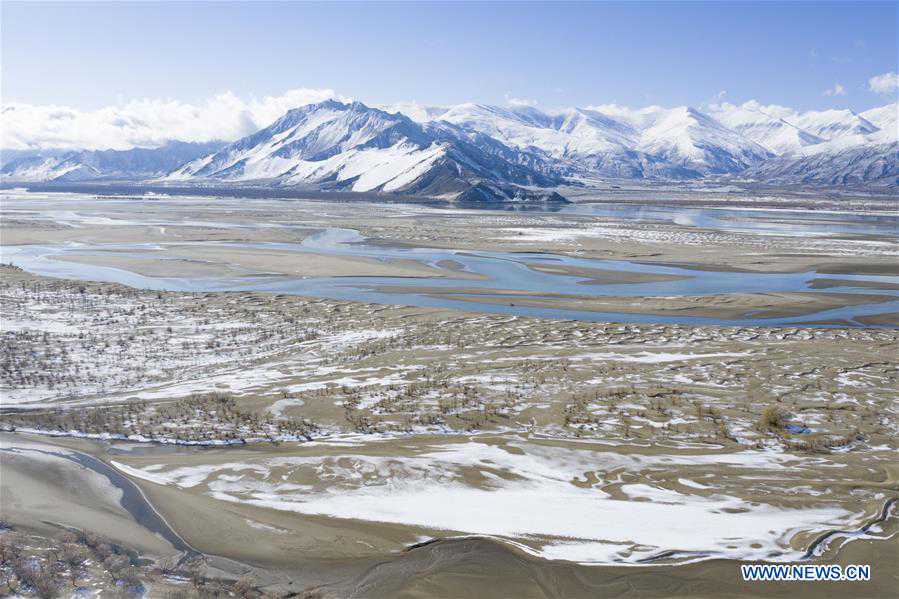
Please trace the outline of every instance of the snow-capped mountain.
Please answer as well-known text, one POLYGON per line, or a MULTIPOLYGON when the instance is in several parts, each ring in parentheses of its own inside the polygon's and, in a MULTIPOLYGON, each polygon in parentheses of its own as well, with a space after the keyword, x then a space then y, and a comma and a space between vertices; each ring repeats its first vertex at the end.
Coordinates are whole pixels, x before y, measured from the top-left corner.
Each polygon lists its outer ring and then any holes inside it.
POLYGON ((742 105, 723 104, 710 107, 710 114, 721 123, 744 137, 756 143, 777 155, 787 154, 804 147, 822 143, 826 140, 801 128, 789 120, 796 115, 791 111, 785 111, 779 107, 766 107, 753 100, 742 105))
POLYGON ((626 150, 635 133, 627 126, 607 118, 600 114, 580 109, 573 109, 548 115, 532 107, 518 107, 506 108, 476 104, 464 104, 453 107, 438 116, 440 120, 455 124, 465 129, 480 132, 521 150, 538 150, 553 158, 563 160, 576 159, 605 152, 618 152, 626 150))
POLYGON ((19 181, 81 181, 103 179, 132 180, 163 176, 187 161, 193 160, 221 147, 224 142, 191 143, 175 141, 158 148, 135 148, 130 150, 80 151, 36 153, 21 153, 10 160, 5 160, 0 173, 4 179, 19 181))
POLYGON ((58 156, 31 155, 12 160, 5 164, 0 172, 4 178, 17 181, 76 181, 101 178, 101 173, 95 168, 85 164, 79 159, 77 151, 58 156))
MULTIPOLYGON (((850 110, 834 110, 799 112, 786 107, 774 105, 765 106, 753 100, 740 105, 722 104, 709 106, 709 113, 726 126, 770 149, 778 155, 808 152, 807 148, 818 147, 809 151, 814 152, 829 149, 827 143, 844 140, 841 146, 869 143, 868 136, 879 133, 885 128, 875 123, 863 114, 858 114, 850 110)), ((896 103, 870 110, 866 114, 886 124, 892 111, 894 124, 896 103)))
POLYGON ((828 141, 851 135, 865 135, 876 132, 879 128, 861 116, 850 110, 826 110, 824 111, 810 111, 796 115, 792 120, 795 125, 810 133, 828 141))
POLYGON ((291 110, 273 124, 214 153, 186 164, 167 176, 167 181, 203 178, 232 181, 265 180, 281 185, 313 185, 324 188, 368 192, 411 193, 434 196, 458 196, 483 183, 478 193, 493 193, 508 199, 526 199, 544 195, 527 190, 524 186, 548 187, 560 183, 559 179, 529 167, 526 160, 517 161, 518 156, 507 147, 493 139, 473 138, 453 125, 442 121, 420 124, 399 113, 393 114, 356 102, 349 104, 330 100, 291 110))
POLYGON ((292 109, 267 127, 227 145, 171 143, 161 148, 108 151, 21 153, 5 157, 0 174, 8 181, 63 181, 109 179, 248 182, 258 185, 297 186, 351 191, 408 194, 480 202, 555 198, 546 188, 600 178, 673 180, 732 177, 779 184, 899 186, 899 104, 894 103, 859 114, 848 110, 802 111, 750 101, 741 105, 715 104, 699 109, 691 107, 631 109, 615 105, 549 110, 528 106, 496 106, 468 103, 445 107, 406 103, 378 108, 331 100, 292 109))
POLYGON ((784 118, 815 131, 824 138, 818 143, 801 145, 746 171, 743 176, 775 184, 797 184, 841 186, 895 187, 899 182, 899 131, 897 127, 899 104, 894 103, 859 114, 846 110, 815 111, 801 114, 785 114, 784 118))
POLYGON ((687 171, 693 171, 700 175, 733 173, 771 157, 771 152, 754 142, 729 129, 710 116, 692 107, 682 107, 670 109, 653 106, 633 111, 608 107, 597 107, 604 113, 630 124, 639 131, 637 150, 649 155, 662 159, 687 171))
POLYGON ((895 102, 884 106, 871 109, 861 113, 860 116, 868 122, 873 124, 881 130, 886 135, 891 136, 895 140, 899 140, 899 102, 895 102))
POLYGON ((51 150, 31 149, 0 149, 0 169, 10 163, 19 160, 26 158, 59 156, 68 152, 67 150, 49 149, 51 150))
POLYGON ((895 187, 899 182, 899 142, 874 145, 856 144, 848 145, 831 142, 829 150, 818 149, 812 152, 789 155, 765 162, 746 172, 747 177, 775 184, 802 184, 839 186, 895 187))
POLYGON ((508 108, 470 103, 443 108, 397 105, 397 109, 410 111, 408 116, 431 122, 439 119, 494 138, 521 151, 553 160, 560 171, 569 174, 588 174, 630 178, 658 177, 675 178, 690 178, 737 171, 770 157, 771 153, 759 145, 742 137, 696 109, 685 107, 670 109, 652 107, 635 111, 612 106, 577 108, 547 112, 526 106, 508 108))

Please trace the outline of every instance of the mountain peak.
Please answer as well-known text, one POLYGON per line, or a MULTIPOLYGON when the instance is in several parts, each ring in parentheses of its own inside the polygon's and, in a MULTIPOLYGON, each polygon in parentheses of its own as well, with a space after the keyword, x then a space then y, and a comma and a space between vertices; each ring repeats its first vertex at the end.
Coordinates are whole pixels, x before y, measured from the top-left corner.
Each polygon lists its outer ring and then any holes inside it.
POLYGON ((424 126, 399 113, 392 114, 356 101, 349 104, 329 100, 291 110, 272 125, 233 143, 218 152, 183 166, 172 173, 168 179, 266 180, 278 185, 314 184, 326 189, 344 189, 362 192, 382 192, 450 196, 462 195, 478 182, 484 182, 498 200, 505 201, 525 194, 516 187, 524 185, 553 186, 558 180, 534 170, 514 152, 494 140, 469 138, 469 133, 442 121, 424 126))

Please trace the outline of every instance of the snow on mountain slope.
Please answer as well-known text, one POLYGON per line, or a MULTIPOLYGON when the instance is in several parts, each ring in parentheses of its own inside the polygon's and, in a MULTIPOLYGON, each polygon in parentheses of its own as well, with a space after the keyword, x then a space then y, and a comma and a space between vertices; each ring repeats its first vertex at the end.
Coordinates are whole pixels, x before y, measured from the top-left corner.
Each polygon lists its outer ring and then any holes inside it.
POLYGON ((786 154, 807 146, 821 143, 825 140, 802 129, 782 118, 779 114, 790 117, 795 115, 792 111, 775 106, 769 108, 755 101, 748 101, 741 105, 735 105, 727 103, 709 106, 709 114, 725 126, 775 154, 786 154))
POLYGON ((637 110, 611 105, 595 107, 597 111, 629 124, 640 133, 635 150, 701 174, 719 174, 736 172, 771 157, 772 153, 753 141, 747 139, 706 114, 694 108, 686 106, 668 109, 657 106, 652 106, 637 110))
POLYGON ((49 157, 37 156, 27 157, 12 161, 4 166, 2 170, 2 175, 4 179, 15 181, 30 182, 49 181, 53 180, 62 181, 76 181, 100 178, 102 174, 95 168, 85 165, 78 161, 76 157, 68 154, 63 156, 53 156, 49 157))
POLYGON ((770 149, 777 155, 793 153, 806 155, 823 151, 831 151, 865 143, 883 143, 879 132, 885 128, 874 121, 881 119, 886 125, 891 117, 895 124, 896 103, 860 114, 845 109, 799 112, 786 107, 774 105, 763 105, 753 100, 737 106, 728 103, 709 106, 709 113, 728 127, 770 149), (839 140, 844 140, 834 145, 828 145, 839 140))
MULTIPOLYGON (((850 111, 827 111, 830 115, 823 117, 821 112, 800 114, 798 119, 815 120, 834 136, 821 143, 805 147, 793 153, 797 157, 811 156, 820 154, 834 156, 852 149, 877 149, 881 152, 889 152, 885 147, 898 142, 896 126, 895 104, 870 110, 867 112, 885 125, 882 129, 865 118, 850 111), (892 114, 889 107, 893 108, 892 114)), ((861 152, 865 155, 870 155, 870 152, 861 152)))
POLYGON ((192 143, 175 141, 158 148, 136 148, 129 150, 80 151, 40 153, 11 160, 5 163, 0 171, 3 179, 14 181, 80 181, 96 179, 108 179, 131 180, 155 177, 168 173, 177 166, 222 146, 222 142, 192 143))
POLYGON ((804 130, 827 141, 850 135, 863 135, 876 132, 879 128, 854 112, 848 109, 840 110, 810 111, 801 113, 789 119, 791 123, 804 130))
POLYGON ((319 161, 370 141, 377 135, 402 122, 402 119, 379 111, 369 111, 358 103, 346 105, 336 101, 326 101, 321 103, 291 110, 268 127, 229 145, 213 155, 202 158, 179 169, 169 178, 212 177, 235 180, 279 178, 306 161, 319 161))
POLYGON ((659 107, 635 110, 612 106, 565 109, 545 112, 530 106, 501 107, 469 103, 438 109, 414 105, 410 107, 397 106, 401 110, 408 110, 418 118, 439 119, 494 138, 521 151, 553 159, 559 174, 595 174, 626 177, 694 177, 709 173, 736 172, 771 155, 766 149, 728 129, 713 119, 693 108, 664 109, 659 107))
POLYGON ((691 107, 634 109, 613 105, 547 110, 529 106, 495 106, 471 103, 448 106, 430 106, 409 102, 379 108, 331 100, 290 110, 271 125, 226 146, 173 142, 161 148, 120 151, 51 151, 5 154, 0 172, 5 181, 65 181, 99 179, 132 179, 252 181, 277 185, 311 185, 321 188, 479 198, 498 192, 507 199, 540 196, 523 192, 523 188, 552 186, 586 177, 637 179, 693 179, 707 176, 774 177, 781 182, 826 181, 890 181, 895 143, 899 140, 899 104, 894 103, 857 114, 849 110, 798 112, 790 108, 751 101, 738 105, 717 103, 700 110, 691 107))
POLYGON ((860 113, 861 117, 886 132, 886 135, 892 137, 892 141, 899 141, 899 109, 899 102, 895 102, 881 107, 871 109, 860 113))
POLYGON ((69 151, 59 150, 51 150, 31 149, 27 150, 15 149, 0 149, 0 169, 13 162, 28 158, 37 158, 35 157, 45 158, 64 155, 69 151))
POLYGON ((575 159, 610 152, 625 152, 632 143, 635 133, 630 127, 598 113, 581 109, 570 109, 548 114, 531 107, 519 107, 505 108, 476 104, 462 104, 450 108, 439 116, 440 120, 452 123, 464 128, 477 131, 523 150, 538 149, 557 159, 575 159))
POLYGON ((236 181, 270 180, 283 185, 313 184, 323 188, 457 196, 483 180, 494 182, 492 189, 507 190, 509 197, 521 195, 519 190, 509 190, 508 186, 556 184, 557 180, 528 166, 526 161, 517 162, 512 151, 495 140, 476 139, 446 123, 417 123, 404 115, 371 108, 359 102, 346 104, 331 100, 291 110, 270 126, 231 144, 218 152, 187 164, 169 174, 168 180, 206 178, 236 181))
POLYGON ((899 183, 899 146, 897 142, 875 145, 846 145, 842 140, 828 141, 829 149, 809 152, 795 156, 786 156, 763 163, 747 171, 745 176, 769 183, 782 184, 806 184, 840 186, 896 187, 899 183))
POLYGON ((437 143, 422 150, 412 144, 401 143, 387 148, 351 149, 321 161, 301 161, 284 174, 284 183, 291 184, 332 181, 336 183, 349 185, 352 191, 362 192, 377 190, 388 192, 397 191, 410 184, 427 172, 438 158, 445 155, 447 149, 437 143))
POLYGON ((897 115, 899 104, 894 103, 858 114, 847 110, 816 111, 784 116, 789 120, 802 124, 831 137, 816 144, 808 145, 758 165, 746 171, 745 176, 771 183, 785 184, 840 185, 883 187, 899 186, 899 133, 897 129, 897 115))

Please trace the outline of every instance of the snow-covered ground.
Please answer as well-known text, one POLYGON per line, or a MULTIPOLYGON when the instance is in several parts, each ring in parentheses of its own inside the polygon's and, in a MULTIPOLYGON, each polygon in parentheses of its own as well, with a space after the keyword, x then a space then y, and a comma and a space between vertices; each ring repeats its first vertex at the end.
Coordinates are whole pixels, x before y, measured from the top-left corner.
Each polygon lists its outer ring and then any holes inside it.
POLYGON ((837 503, 788 507, 763 501, 750 502, 728 493, 728 479, 739 473, 775 475, 790 470, 800 473, 821 461, 762 451, 698 454, 628 454, 611 451, 605 446, 562 447, 518 441, 502 445, 472 440, 430 445, 417 443, 386 457, 377 442, 367 446, 373 453, 355 452, 302 457, 292 456, 171 468, 162 463, 140 467, 113 462, 123 473, 155 483, 197 490, 219 500, 334 518, 386 522, 455 534, 489 535, 511 540, 539 556, 588 563, 637 563, 667 550, 710 557, 756 560, 791 561, 801 557, 803 550, 789 544, 794 533, 850 526, 858 516, 837 503), (657 478, 663 471, 676 468, 709 484, 657 478), (622 484, 622 478, 636 478, 647 482, 622 484), (719 473, 711 478, 705 473, 712 464, 719 473))
POLYGON ((574 225, 567 223, 557 228, 537 227, 510 227, 502 229, 496 240, 520 244, 533 243, 550 243, 579 247, 580 241, 590 239, 649 244, 674 244, 682 246, 699 246, 708 247, 718 245, 735 244, 760 250, 766 250, 775 247, 782 251, 826 252, 831 255, 884 256, 899 256, 899 248, 894 241, 871 239, 833 239, 829 237, 782 236, 776 233, 754 232, 750 234, 739 234, 693 228, 669 227, 654 225, 626 225, 610 223, 606 225, 574 225), (778 236, 776 244, 769 237, 778 236))

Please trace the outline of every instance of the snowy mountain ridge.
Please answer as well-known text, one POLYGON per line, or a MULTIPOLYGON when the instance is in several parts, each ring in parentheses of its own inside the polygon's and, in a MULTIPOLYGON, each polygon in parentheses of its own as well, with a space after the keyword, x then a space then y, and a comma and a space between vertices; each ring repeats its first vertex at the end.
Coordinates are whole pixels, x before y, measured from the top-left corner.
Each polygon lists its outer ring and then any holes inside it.
POLYGON ((522 151, 543 154, 559 162, 558 168, 570 175, 578 171, 588 175, 626 178, 677 179, 732 175, 763 179, 769 172, 791 173, 777 178, 776 183, 837 184, 896 186, 899 174, 896 170, 895 144, 899 141, 897 126, 898 102, 857 114, 849 109, 799 112, 789 108, 750 101, 743 104, 713 104, 701 110, 686 106, 671 108, 656 106, 634 109, 611 104, 569 109, 543 111, 531 106, 496 107, 471 103, 445 107, 401 104, 384 108, 402 112, 419 121, 447 120, 468 129, 480 131, 522 151), (852 156, 880 166, 847 174, 846 167, 853 164, 852 156))
POLYGON ((63 181, 117 178, 174 181, 250 181, 279 186, 308 186, 321 189, 425 195, 448 198, 485 198, 506 201, 550 197, 544 189, 583 178, 683 180, 731 176, 787 184, 896 186, 899 173, 897 118, 899 106, 895 103, 858 114, 848 110, 798 112, 785 107, 748 102, 741 105, 715 104, 704 108, 648 106, 637 110, 610 104, 545 111, 532 106, 495 106, 471 103, 439 107, 410 103, 378 107, 328 100, 289 110, 269 126, 229 144, 216 144, 202 151, 202 144, 173 144, 154 150, 137 149, 124 152, 73 152, 17 157, 2 166, 5 181, 63 181))
POLYGON ((225 142, 212 142, 200 143, 173 141, 158 148, 136 148, 129 150, 89 150, 57 152, 2 152, 3 161, 0 173, 4 179, 19 181, 78 181, 104 179, 132 179, 164 176, 185 162, 207 154, 223 146, 225 142))
POLYGON ((559 178, 538 171, 516 160, 517 156, 502 144, 471 136, 443 121, 420 124, 399 113, 389 113, 357 102, 346 104, 330 100, 291 110, 273 124, 214 153, 184 165, 167 176, 165 180, 215 179, 229 181, 267 180, 277 185, 312 185, 325 189, 416 194, 453 197, 460 196, 483 183, 497 199, 511 200, 547 195, 526 190, 528 186, 549 187, 561 183, 559 178))

